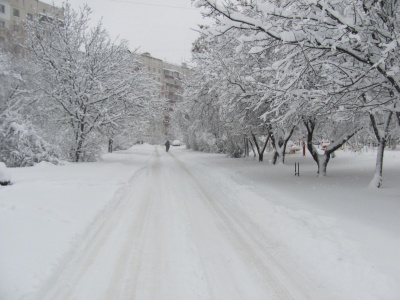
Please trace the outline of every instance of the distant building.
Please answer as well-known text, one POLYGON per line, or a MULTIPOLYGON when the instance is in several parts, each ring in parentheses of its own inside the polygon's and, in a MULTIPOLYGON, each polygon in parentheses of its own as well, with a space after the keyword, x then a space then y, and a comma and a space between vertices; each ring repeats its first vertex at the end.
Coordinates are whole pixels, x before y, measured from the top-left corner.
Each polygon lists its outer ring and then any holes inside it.
POLYGON ((42 15, 44 16, 50 12, 55 9, 61 11, 61 9, 45 3, 41 2, 37 0, 0 0, 0 44, 7 43, 11 37, 20 37, 23 35, 22 22, 29 19, 33 19, 34 16, 38 15, 42 15))
POLYGON ((147 71, 153 78, 155 80, 160 83, 160 97, 164 97, 170 100, 171 103, 181 100, 183 89, 183 79, 189 75, 191 71, 184 63, 180 66, 166 62, 160 59, 153 57, 147 52, 141 55, 141 59, 144 66, 147 71))
POLYGON ((167 98, 170 106, 169 109, 165 112, 164 119, 164 134, 168 135, 167 134, 170 118, 170 113, 172 109, 173 104, 182 100, 182 97, 184 89, 183 81, 186 77, 190 76, 191 71, 185 63, 180 66, 166 62, 160 59, 152 57, 148 52, 141 54, 141 59, 144 66, 147 71, 155 81, 159 83, 160 87, 160 98, 167 98))

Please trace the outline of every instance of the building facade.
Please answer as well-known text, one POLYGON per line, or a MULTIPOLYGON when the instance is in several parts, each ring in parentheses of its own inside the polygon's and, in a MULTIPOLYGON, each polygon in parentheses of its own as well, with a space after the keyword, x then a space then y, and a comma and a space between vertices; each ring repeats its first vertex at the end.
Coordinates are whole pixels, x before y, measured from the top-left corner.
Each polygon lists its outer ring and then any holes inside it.
POLYGON ((168 99, 172 104, 182 99, 183 87, 183 79, 190 75, 190 69, 184 63, 180 66, 166 62, 160 59, 153 57, 148 53, 142 53, 141 58, 142 62, 145 68, 152 78, 160 84, 160 97, 164 97, 168 99))
POLYGON ((160 88, 159 93, 160 98, 165 98, 168 102, 168 109, 165 111, 163 123, 163 128, 164 134, 168 136, 168 131, 170 120, 170 114, 173 109, 173 105, 177 102, 181 101, 184 89, 184 79, 190 76, 191 71, 185 63, 180 66, 166 62, 160 59, 152 57, 149 53, 143 53, 141 56, 142 63, 147 71, 154 80, 159 83, 160 88))
POLYGON ((31 19, 36 15, 45 15, 51 11, 55 9, 60 11, 60 9, 48 4, 41 2, 37 0, 0 0, 0 43, 5 43, 11 39, 9 38, 21 36, 23 32, 22 27, 22 22, 31 19))

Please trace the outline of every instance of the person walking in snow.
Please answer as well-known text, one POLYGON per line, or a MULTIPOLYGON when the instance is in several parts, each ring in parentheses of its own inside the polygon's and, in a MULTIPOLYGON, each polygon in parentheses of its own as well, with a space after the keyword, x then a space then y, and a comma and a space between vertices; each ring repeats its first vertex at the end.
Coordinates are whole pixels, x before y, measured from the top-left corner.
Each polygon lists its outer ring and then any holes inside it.
POLYGON ((165 144, 166 148, 166 152, 168 152, 170 147, 170 143, 168 139, 165 144))

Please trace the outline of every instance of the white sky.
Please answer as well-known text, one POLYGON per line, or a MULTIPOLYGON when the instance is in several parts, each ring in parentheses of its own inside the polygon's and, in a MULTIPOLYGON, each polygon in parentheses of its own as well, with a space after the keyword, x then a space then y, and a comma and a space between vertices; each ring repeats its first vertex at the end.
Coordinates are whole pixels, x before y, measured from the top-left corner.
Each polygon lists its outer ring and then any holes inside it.
MULTIPOLYGON (((93 11, 92 19, 94 25, 103 17, 103 25, 107 30, 112 38, 120 37, 122 39, 129 41, 130 49, 134 50, 138 48, 140 53, 149 52, 152 56, 171 63, 180 64, 191 59, 190 51, 192 42, 198 37, 198 33, 191 29, 197 29, 197 24, 204 23, 199 9, 195 9, 191 4, 191 0, 69 0, 74 9, 78 9, 86 3, 93 11)), ((40 0, 60 7, 64 0, 40 0)))

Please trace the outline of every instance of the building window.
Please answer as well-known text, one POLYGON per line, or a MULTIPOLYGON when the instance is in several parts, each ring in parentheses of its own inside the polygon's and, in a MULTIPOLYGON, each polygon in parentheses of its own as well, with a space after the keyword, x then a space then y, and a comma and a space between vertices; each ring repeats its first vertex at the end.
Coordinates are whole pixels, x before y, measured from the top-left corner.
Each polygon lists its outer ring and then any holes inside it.
POLYGON ((33 15, 29 13, 27 13, 27 19, 30 21, 34 20, 33 19, 33 15))
POLYGON ((5 21, 1 20, 0 21, 0 29, 6 28, 5 27, 5 21))
POLYGON ((1 4, 0 5, 0 13, 6 14, 5 13, 5 5, 1 4))
POLYGON ((2 36, 0 36, 0 45, 5 42, 5 38, 2 36))
POLYGON ((14 8, 13 11, 13 16, 18 17, 20 17, 20 11, 19 10, 14 8))
POLYGON ((12 29, 14 32, 18 32, 19 30, 19 26, 15 24, 14 24, 12 28, 12 29))

